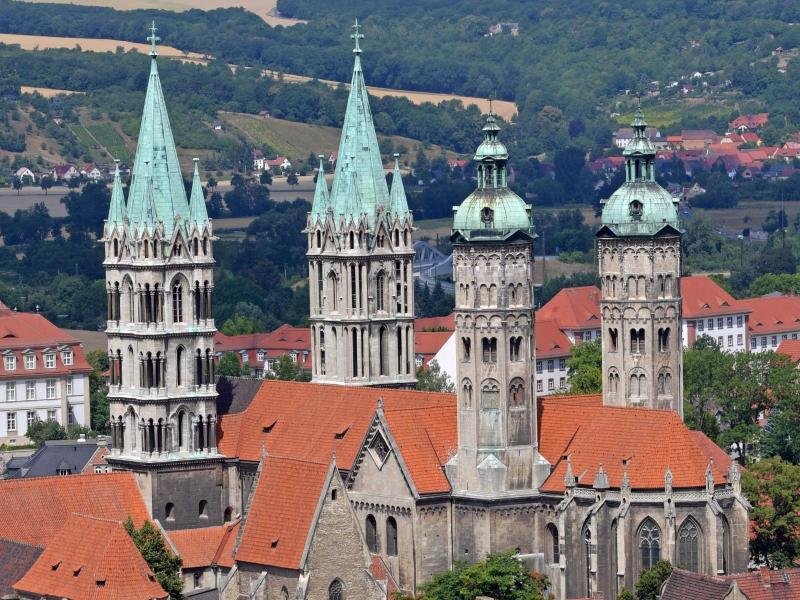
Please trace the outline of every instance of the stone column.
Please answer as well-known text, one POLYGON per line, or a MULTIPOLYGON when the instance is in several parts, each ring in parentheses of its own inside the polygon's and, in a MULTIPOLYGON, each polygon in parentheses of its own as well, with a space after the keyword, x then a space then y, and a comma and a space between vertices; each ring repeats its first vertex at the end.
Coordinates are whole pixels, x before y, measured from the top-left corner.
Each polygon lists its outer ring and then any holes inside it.
POLYGON ((217 452, 216 429, 216 424, 217 420, 215 416, 210 418, 209 435, 209 445, 211 453, 216 454, 217 452))

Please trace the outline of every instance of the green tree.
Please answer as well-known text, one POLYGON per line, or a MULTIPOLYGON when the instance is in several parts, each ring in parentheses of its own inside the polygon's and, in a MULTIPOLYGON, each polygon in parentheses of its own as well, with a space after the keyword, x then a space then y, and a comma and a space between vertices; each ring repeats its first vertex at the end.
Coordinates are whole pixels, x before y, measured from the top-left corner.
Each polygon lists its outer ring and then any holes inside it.
POLYGON ((131 518, 129 516, 123 525, 142 556, 155 575, 158 582, 169 595, 171 600, 183 600, 183 586, 180 571, 182 561, 180 557, 174 555, 169 551, 160 531, 150 521, 145 521, 141 528, 137 530, 131 518))
POLYGON ((271 370, 266 376, 269 379, 273 379, 289 381, 310 381, 310 376, 304 372, 296 362, 292 359, 290 355, 286 354, 279 357, 275 362, 271 370))
POLYGON ((235 352, 226 352, 220 358, 216 370, 217 375, 229 377, 238 377, 245 374, 245 369, 241 363, 239 358, 235 352))
POLYGON ((742 489, 753 508, 750 514, 751 530, 753 536, 750 541, 750 549, 753 559, 758 563, 766 563, 772 568, 791 567, 800 555, 800 538, 797 534, 800 529, 800 466, 785 462, 779 458, 769 458, 758 461, 742 473, 742 489))
POLYGON ((15 176, 12 180, 12 188, 17 191, 17 195, 19 196, 20 192, 23 188, 24 184, 21 178, 17 176, 15 176))
POLYGON ((636 595, 631 590, 627 588, 623 588, 619 593, 616 600, 637 600, 636 595))
POLYGON ((490 555, 483 561, 470 565, 457 561, 452 570, 437 575, 429 582, 421 586, 421 600, 473 600, 478 596, 487 596, 495 600, 543 600, 548 580, 542 575, 529 572, 526 566, 514 557, 512 552, 490 555))
POLYGON ((447 372, 443 371, 438 363, 435 359, 430 361, 426 367, 420 368, 417 372, 417 390, 423 391, 440 392, 454 392, 455 389, 454 384, 447 372))
POLYGON ((26 437, 38 447, 43 446, 45 441, 50 440, 64 440, 68 437, 65 428, 56 421, 47 420, 43 421, 37 419, 34 423, 29 426, 26 433, 26 437))
POLYGON ((600 340, 573 345, 570 349, 570 354, 567 363, 570 392, 575 394, 594 393, 602 392, 602 353, 600 340))
POLYGON ((48 194, 48 190, 53 187, 53 182, 52 177, 48 175, 44 175, 40 180, 40 188, 44 191, 46 196, 48 194))
POLYGON ((93 369, 89 376, 90 394, 91 429, 100 433, 109 433, 109 424, 110 412, 107 394, 107 387, 103 373, 109 369, 108 355, 104 350, 98 349, 87 353, 87 360, 93 369))
POLYGON ((222 326, 221 331, 223 334, 231 336, 238 335, 251 334, 255 332, 256 328, 254 321, 243 314, 236 313, 230 318, 225 321, 222 326))
POLYGON ((663 584, 670 575, 672 571, 672 566, 667 560, 659 560, 654 566, 649 569, 642 572, 636 584, 636 596, 637 600, 658 600, 660 595, 661 588, 663 584))
POLYGON ((296 174, 294 173, 290 173, 287 177, 286 182, 294 188, 298 183, 298 178, 296 174))

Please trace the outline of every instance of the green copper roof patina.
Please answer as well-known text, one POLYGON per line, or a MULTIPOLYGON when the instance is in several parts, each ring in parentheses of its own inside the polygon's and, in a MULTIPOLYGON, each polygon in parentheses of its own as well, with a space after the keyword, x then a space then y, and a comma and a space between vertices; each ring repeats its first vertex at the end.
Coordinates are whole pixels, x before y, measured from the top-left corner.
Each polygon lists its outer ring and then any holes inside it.
POLYGON ((151 229, 158 221, 163 222, 169 232, 175 225, 177 216, 188 218, 189 209, 176 149, 157 68, 156 28, 154 22, 148 39, 151 43, 151 68, 143 111, 128 201, 128 214, 132 225, 151 229))
POLYGON ((371 228, 375 226, 376 218, 376 209, 380 206, 389 207, 389 190, 386 183, 382 161, 372 117, 360 59, 361 51, 359 40, 363 38, 360 28, 356 20, 353 37, 355 44, 354 51, 355 57, 351 84, 337 157, 337 162, 329 201, 335 217, 359 219, 365 215, 371 228))
POLYGON ((634 137, 624 149, 626 181, 604 204, 599 235, 630 236, 653 236, 667 228, 680 232, 676 202, 672 196, 655 181, 655 148, 645 134, 647 125, 640 107, 637 107, 633 123, 634 137))
POLYGON ((109 226, 109 230, 116 226, 121 226, 125 218, 126 209, 125 208, 125 200, 121 182, 121 178, 119 166, 119 160, 115 160, 115 168, 114 179, 107 222, 109 226))
POLYGON ((199 171, 199 159, 194 157, 193 161, 194 165, 193 180, 189 203, 189 220, 191 225, 196 225, 201 231, 208 221, 208 217, 204 195, 203 194, 199 171))
POLYGON ((469 241, 493 241, 506 240, 519 235, 530 240, 534 238, 530 215, 531 207, 507 186, 507 165, 508 155, 506 147, 498 138, 500 129, 494 116, 490 114, 483 129, 485 136, 474 157, 477 162, 477 189, 455 209, 451 239, 469 241))
POLYGON ((394 214, 401 218, 409 212, 408 205, 401 174, 399 166, 399 154, 395 152, 394 157, 395 161, 393 173, 392 182, 390 193, 390 202, 389 209, 390 213, 394 214))
POLYGON ((330 205, 330 197, 325 176, 324 167, 324 155, 319 155, 319 166, 314 196, 311 210, 312 218, 317 219, 325 219, 330 205))

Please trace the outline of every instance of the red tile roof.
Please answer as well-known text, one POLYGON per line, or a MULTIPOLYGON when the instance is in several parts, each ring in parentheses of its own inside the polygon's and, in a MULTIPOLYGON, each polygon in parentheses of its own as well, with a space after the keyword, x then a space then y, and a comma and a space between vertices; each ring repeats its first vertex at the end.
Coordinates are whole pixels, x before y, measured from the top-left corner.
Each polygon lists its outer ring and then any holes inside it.
POLYGON ((237 561, 289 569, 300 569, 306 544, 312 529, 316 512, 326 488, 333 465, 323 463, 268 456, 264 459, 236 555, 237 561))
POLYGON ((86 359, 80 342, 53 324, 40 314, 32 313, 14 312, 0 302, 0 354, 6 355, 12 352, 16 357, 16 369, 12 371, 5 370, 5 361, 0 361, 0 378, 26 377, 45 375, 54 375, 85 372, 90 372, 91 368, 86 359), (24 369, 23 353, 29 350, 36 355, 36 369, 24 369), (55 368, 46 368, 42 350, 48 348, 55 354, 55 368), (66 346, 73 352, 73 365, 64 365, 59 349, 66 346))
POLYGON ((680 288, 682 299, 682 317, 687 318, 699 318, 712 316, 748 313, 748 309, 743 306, 709 276, 685 276, 680 279, 680 288))
POLYGON ((415 333, 426 331, 455 331, 455 313, 450 313, 449 315, 438 317, 429 317, 417 318, 414 323, 415 333))
POLYGON ((677 488, 693 488, 705 486, 705 472, 712 458, 715 484, 724 484, 731 459, 723 453, 711 450, 706 441, 698 442, 699 433, 690 431, 675 412, 663 410, 605 407, 597 394, 583 397, 547 397, 540 400, 540 451, 554 466, 553 472, 542 487, 542 491, 563 492, 568 456, 579 485, 591 486, 598 469, 602 464, 612 488, 619 488, 623 475, 623 461, 627 461, 627 471, 632 489, 663 489, 665 473, 668 467, 673 474, 673 485, 677 488))
POLYGON ((311 369, 311 349, 310 328, 292 326, 284 323, 273 332, 228 336, 218 331, 215 335, 215 352, 236 352, 247 351, 249 361, 253 364, 257 362, 257 352, 261 350, 265 351, 265 358, 276 358, 288 354, 294 351, 303 356, 298 358, 298 362, 304 369, 311 369), (303 355, 304 351, 308 355, 303 355))
POLYGON ((552 320, 557 322, 561 328, 571 330, 600 329, 600 290, 595 286, 581 286, 583 287, 565 288, 561 290, 547 303, 537 311, 538 317, 545 320, 552 320))
POLYGON ((455 396, 450 404, 419 408, 402 408, 383 410, 389 431, 399 449, 401 457, 408 470, 415 489, 419 495, 450 492, 450 484, 444 473, 444 466, 451 457, 456 454, 458 445, 456 424, 457 420, 455 396))
POLYGON ((135 600, 165 599, 169 596, 162 588, 120 522, 104 520, 80 515, 72 515, 66 521, 28 572, 13 586, 17 591, 27 595, 88 600, 109 600, 124 599, 135 600))
POLYGON ((232 556, 230 552, 238 530, 238 522, 223 525, 196 529, 175 530, 166 532, 182 560, 182 567, 188 569, 207 567, 216 564, 221 560, 226 562, 220 566, 232 566, 232 556), (229 549, 225 552, 226 545, 229 549))
POLYGON ((392 597, 395 593, 400 591, 400 589, 390 570, 383 560, 381 556, 377 554, 371 555, 370 572, 376 581, 382 581, 386 583, 388 597, 392 597))
POLYGON ((740 115, 730 122, 730 127, 735 129, 741 127, 749 128, 762 127, 768 122, 769 113, 758 113, 756 114, 740 115))
POLYGON ((674 568, 661 589, 660 600, 686 600, 692 598, 707 600, 724 600, 730 591, 732 584, 724 579, 674 568))
POLYGON ((415 331, 414 338, 415 354, 423 356, 423 366, 426 366, 430 360, 434 357, 454 333, 451 331, 432 332, 420 331, 415 331))
POLYGON ((785 355, 789 357, 794 364, 800 362, 800 340, 782 340, 777 349, 777 352, 785 355))
POLYGON ((571 345, 569 338, 563 332, 556 321, 543 319, 539 317, 537 312, 535 331, 536 359, 569 356, 571 345))
POLYGON ((790 568, 778 570, 770 570, 763 568, 757 571, 726 576, 726 580, 735 580, 741 590, 749 600, 795 600, 800 597, 800 568, 790 568))
POLYGON ((263 448, 270 455, 322 462, 327 462, 335 451, 339 468, 350 469, 373 419, 379 398, 383 399, 385 409, 404 408, 419 408, 454 405, 454 395, 395 389, 363 388, 288 381, 264 380, 250 404, 242 412, 223 415, 218 419, 218 448, 227 456, 255 462, 260 460, 263 448))
POLYGON ((776 295, 740 300, 740 304, 750 310, 749 329, 752 335, 764 335, 796 331, 800 331, 800 297, 793 295, 776 295))
POLYGON ((3 517, 0 521, 0 537, 33 545, 44 546, 56 535, 71 514, 75 513, 123 522, 130 515, 138 527, 149 517, 133 474, 126 472, 102 474, 74 475, 67 477, 49 477, 0 481, 0 504, 3 508, 3 517))

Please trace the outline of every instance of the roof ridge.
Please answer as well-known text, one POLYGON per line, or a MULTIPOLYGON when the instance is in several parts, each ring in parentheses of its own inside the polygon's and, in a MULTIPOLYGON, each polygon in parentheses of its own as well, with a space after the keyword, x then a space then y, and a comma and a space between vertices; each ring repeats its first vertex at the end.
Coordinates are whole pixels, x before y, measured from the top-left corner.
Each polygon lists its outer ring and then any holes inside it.
POLYGON ((38 549, 44 550, 45 546, 41 546, 27 542, 15 539, 4 537, 0 537, 0 542, 5 542, 22 546, 38 549))
POLYGON ((271 459, 277 459, 283 461, 299 462, 301 463, 312 464, 325 467, 329 466, 330 462, 325 462, 308 459, 270 454, 267 454, 266 459, 268 461, 271 459))

